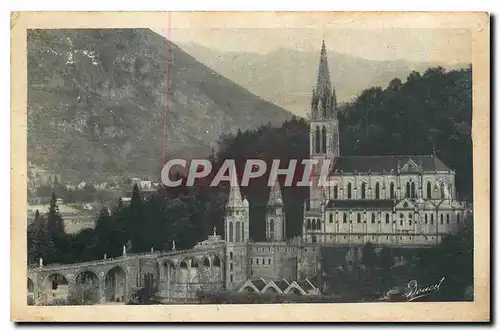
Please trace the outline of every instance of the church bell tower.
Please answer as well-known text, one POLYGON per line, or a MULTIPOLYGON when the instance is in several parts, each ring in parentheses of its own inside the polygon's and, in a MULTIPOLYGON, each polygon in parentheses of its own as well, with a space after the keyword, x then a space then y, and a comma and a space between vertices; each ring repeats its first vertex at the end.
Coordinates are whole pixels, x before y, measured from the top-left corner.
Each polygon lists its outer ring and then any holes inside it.
POLYGON ((337 102, 335 89, 331 83, 325 42, 323 40, 321 49, 316 87, 313 91, 311 103, 310 122, 310 159, 319 160, 313 170, 311 177, 313 184, 310 188, 310 208, 317 211, 324 200, 324 191, 317 186, 321 166, 324 160, 329 160, 331 166, 336 157, 339 156, 339 130, 337 108, 337 102))

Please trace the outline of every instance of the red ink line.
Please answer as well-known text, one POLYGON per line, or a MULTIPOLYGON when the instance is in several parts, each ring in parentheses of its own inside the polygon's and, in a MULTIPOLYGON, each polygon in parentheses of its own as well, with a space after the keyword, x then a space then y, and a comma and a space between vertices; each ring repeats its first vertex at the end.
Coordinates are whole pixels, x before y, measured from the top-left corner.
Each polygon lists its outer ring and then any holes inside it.
POLYGON ((167 146, 166 145, 166 122, 168 107, 168 79, 169 57, 169 45, 171 37, 171 12, 168 12, 168 25, 167 32, 166 55, 166 67, 165 101, 165 107, 163 121, 163 162, 162 167, 165 165, 167 156, 166 153, 167 146))

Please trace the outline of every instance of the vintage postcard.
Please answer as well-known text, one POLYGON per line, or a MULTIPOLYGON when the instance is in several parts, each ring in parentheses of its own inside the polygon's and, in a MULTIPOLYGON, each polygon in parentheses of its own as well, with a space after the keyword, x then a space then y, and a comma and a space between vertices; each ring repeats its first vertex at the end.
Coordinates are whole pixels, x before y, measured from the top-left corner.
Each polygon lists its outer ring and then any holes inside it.
POLYGON ((490 318, 490 252, 489 17, 488 13, 250 12, 92 12, 15 12, 11 16, 12 120, 12 264, 12 321, 185 321, 436 322, 440 321, 489 322, 490 318))

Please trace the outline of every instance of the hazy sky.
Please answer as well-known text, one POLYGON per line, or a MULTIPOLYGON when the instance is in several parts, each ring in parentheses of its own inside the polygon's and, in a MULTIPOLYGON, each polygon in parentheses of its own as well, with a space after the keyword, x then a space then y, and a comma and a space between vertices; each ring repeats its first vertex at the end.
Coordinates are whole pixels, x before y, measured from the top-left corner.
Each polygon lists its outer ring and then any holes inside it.
POLYGON ((393 14, 380 15, 312 14, 273 14, 267 13, 249 14, 202 14, 174 13, 170 20, 170 32, 166 21, 165 28, 154 27, 154 30, 166 36, 170 35, 172 41, 180 43, 194 42, 217 50, 230 51, 248 51, 264 53, 283 47, 315 51, 320 48, 323 37, 329 50, 374 60, 388 60, 403 59, 411 61, 423 61, 453 63, 471 62, 471 35, 464 20, 459 16, 418 17, 414 18, 393 14))

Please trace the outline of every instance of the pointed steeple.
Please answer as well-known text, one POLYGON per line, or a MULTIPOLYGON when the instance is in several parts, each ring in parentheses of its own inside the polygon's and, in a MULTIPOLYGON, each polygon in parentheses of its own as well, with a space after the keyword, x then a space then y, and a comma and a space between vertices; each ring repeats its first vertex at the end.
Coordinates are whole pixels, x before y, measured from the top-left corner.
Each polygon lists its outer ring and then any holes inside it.
POLYGON ((243 206, 243 202, 236 174, 236 170, 234 170, 236 169, 230 170, 231 177, 230 184, 230 190, 229 197, 227 202, 226 207, 239 207, 243 206))
POLYGON ((268 206, 272 206, 283 205, 282 195, 281 192, 280 185, 278 180, 277 179, 274 185, 271 189, 268 202, 268 206))
POLYGON ((316 89, 316 94, 319 98, 323 98, 331 94, 332 89, 329 72, 327 56, 325 42, 323 39, 320 57, 316 89), (326 96, 325 95, 326 92, 326 96))

